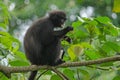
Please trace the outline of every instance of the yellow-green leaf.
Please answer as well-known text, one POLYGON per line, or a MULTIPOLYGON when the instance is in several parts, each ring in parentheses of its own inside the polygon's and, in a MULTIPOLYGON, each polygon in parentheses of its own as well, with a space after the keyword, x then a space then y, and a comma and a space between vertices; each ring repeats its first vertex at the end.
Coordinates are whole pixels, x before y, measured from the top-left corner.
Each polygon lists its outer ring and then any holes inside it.
POLYGON ((113 12, 120 12, 120 0, 114 0, 114 3, 113 12))
POLYGON ((67 51, 72 61, 76 58, 76 56, 73 51, 73 48, 71 46, 70 49, 69 47, 67 51))
POLYGON ((75 44, 77 45, 73 45, 68 49, 68 53, 72 61, 78 56, 82 54, 83 52, 83 47, 79 44, 75 44))

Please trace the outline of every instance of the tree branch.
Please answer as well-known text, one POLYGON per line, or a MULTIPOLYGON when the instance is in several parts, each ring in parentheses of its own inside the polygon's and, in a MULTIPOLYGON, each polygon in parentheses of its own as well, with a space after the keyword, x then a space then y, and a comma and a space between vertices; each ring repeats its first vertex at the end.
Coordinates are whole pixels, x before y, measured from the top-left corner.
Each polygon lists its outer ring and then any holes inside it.
MULTIPOLYGON (((61 64, 62 65, 55 66, 55 68, 60 68, 71 67, 86 66, 91 65, 104 63, 109 62, 116 61, 120 61, 120 55, 117 55, 117 56, 102 58, 97 60, 93 60, 78 62, 69 62, 61 64)), ((12 73, 16 73, 25 72, 32 71, 40 69, 51 69, 51 66, 39 66, 33 65, 29 66, 17 67, 9 67, 1 65, 0 66, 0 72, 2 72, 8 77, 10 77, 11 72, 12 73)))
POLYGON ((72 67, 85 66, 91 65, 104 63, 109 62, 116 61, 120 61, 120 56, 118 54, 117 56, 109 57, 99 59, 95 60, 84 61, 80 62, 74 62, 68 63, 64 63, 58 66, 55 66, 59 68, 60 67, 72 67))

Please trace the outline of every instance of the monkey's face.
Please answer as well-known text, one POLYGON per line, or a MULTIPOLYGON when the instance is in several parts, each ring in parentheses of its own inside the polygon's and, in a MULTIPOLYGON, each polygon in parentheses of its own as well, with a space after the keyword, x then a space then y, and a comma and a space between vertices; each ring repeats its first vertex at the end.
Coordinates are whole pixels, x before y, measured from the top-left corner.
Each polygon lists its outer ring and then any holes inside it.
POLYGON ((62 27, 62 26, 66 20, 66 14, 62 11, 54 11, 50 13, 50 19, 51 19, 54 26, 55 27, 62 27))
POLYGON ((60 16, 58 19, 58 27, 63 27, 64 24, 66 20, 66 19, 65 15, 64 17, 60 16))

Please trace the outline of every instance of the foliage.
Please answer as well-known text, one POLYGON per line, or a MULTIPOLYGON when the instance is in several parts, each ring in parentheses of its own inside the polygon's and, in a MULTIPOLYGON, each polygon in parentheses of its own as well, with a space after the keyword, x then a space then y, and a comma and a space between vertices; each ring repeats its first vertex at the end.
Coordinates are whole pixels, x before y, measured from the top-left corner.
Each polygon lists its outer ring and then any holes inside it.
MULTIPOLYGON (((72 26, 74 27, 74 31, 69 34, 68 35, 72 37, 73 41, 73 43, 68 46, 70 46, 67 51, 69 56, 69 61, 78 61, 89 60, 93 60, 109 56, 113 56, 119 54, 120 52, 120 37, 119 39, 120 33, 120 28, 119 28, 112 24, 111 20, 107 17, 105 17, 99 16, 95 18, 82 18, 78 16, 78 20, 74 22, 73 22, 72 26)), ((100 70, 96 70, 96 73, 92 73, 95 75, 91 75, 91 71, 88 67, 82 67, 80 68, 78 68, 79 73, 77 74, 83 74, 80 79, 82 78, 82 80, 99 79, 100 79, 101 75, 102 77, 106 77, 100 74, 98 76, 99 71, 104 74, 104 72, 100 70), (89 77, 86 78, 84 75, 88 75, 89 77), (84 71, 79 71, 79 69, 81 70, 82 69, 84 71)), ((117 63, 119 64, 117 65, 116 66, 114 62, 110 63, 105 63, 105 64, 90 66, 93 68, 98 69, 105 69, 110 70, 112 66, 113 67, 118 68, 114 71, 116 72, 116 70, 119 70, 119 67, 117 66, 120 65, 120 62, 117 63)), ((106 78, 105 80, 112 80, 112 78, 114 78, 115 74, 114 76, 110 78, 106 78)), ((72 70, 71 68, 70 70, 72 70)), ((91 69, 93 70, 95 69, 91 69)), ((77 77, 76 79, 78 79, 77 77)), ((116 80, 116 77, 115 78, 116 80)))
MULTIPOLYGON (((8 27, 6 26, 9 24, 8 21, 9 17, 10 19, 9 14, 7 7, 1 2, 0 3, 0 9, 1 7, 0 11, 1 10, 0 12, 2 12, 0 15, 1 15, 0 20, 0 65, 13 66, 24 66, 29 65, 28 61, 26 59, 25 54, 20 51, 19 52, 20 44, 19 40, 10 35, 7 31, 6 33, 8 27)), ((8 80, 7 77, 6 77, 1 73, 0 72, 1 77, 0 78, 2 80, 8 80)), ((15 75, 11 78, 14 80, 19 79, 14 77, 15 75)), ((23 75, 22 73, 21 75, 23 75)))
MULTIPOLYGON (((107 17, 102 17, 98 16, 100 17, 89 19, 91 18, 82 18, 78 17, 78 21, 75 22, 71 25, 74 27, 74 31, 70 34, 69 34, 73 39, 73 45, 76 46, 76 44, 80 46, 79 47, 77 50, 74 51, 79 51, 75 53, 80 53, 81 51, 81 49, 85 51, 81 53, 86 53, 82 55, 88 56, 87 57, 87 59, 95 59, 108 56, 112 56, 115 55, 115 54, 120 52, 119 34, 120 29, 112 24, 109 18, 107 17)), ((68 51, 70 55, 74 55, 70 58, 72 59, 76 58, 73 56, 76 56, 77 58, 78 54, 77 56, 72 54, 69 49, 68 51)), ((76 47, 71 47, 71 51, 73 49, 76 49, 76 47)))
MULTIPOLYGON (((8 22, 9 16, 10 18, 8 10, 6 5, 4 5, 0 0, 0 9, 1 7, 0 12, 1 12, 0 15, 1 15, 0 18, 0 27, 2 27, 3 29, 7 29, 8 22)), ((0 29, 1 29, 2 28, 0 28, 0 29)))
MULTIPOLYGON (((64 59, 67 63, 67 61, 72 62, 77 61, 94 60, 109 56, 112 56, 120 54, 120 28, 116 26, 113 24, 111 19, 110 19, 106 16, 100 16, 92 18, 87 18, 78 16, 76 21, 72 23, 72 25, 74 29, 75 30, 68 34, 72 39, 72 44, 70 44, 65 41, 62 42, 62 44, 68 54, 65 54, 64 59)), ((33 0, 31 0, 31 5, 26 5, 28 4, 22 5, 24 2, 24 0, 19 0, 19 4, 17 1, 18 0, 13 0, 11 1, 16 2, 17 5, 15 11, 12 12, 14 13, 10 13, 8 10, 8 8, 1 0, 0 3, 0 65, 13 66, 25 66, 29 65, 29 63, 26 58, 24 53, 20 50, 21 44, 19 40, 14 37, 8 32, 10 27, 9 26, 9 19, 12 20, 10 14, 14 15, 12 14, 14 14, 21 19, 31 17, 34 13, 37 15, 39 15, 40 16, 46 12, 43 11, 46 7, 47 9, 46 4, 49 4, 51 1, 46 3, 43 4, 44 0, 41 0, 41 4, 37 2, 35 7, 34 6, 35 1, 33 0), (38 11, 39 7, 39 5, 42 5, 42 10, 38 11), (31 12, 28 11, 32 8, 31 12), (34 9, 36 7, 37 5, 37 9, 34 9), (19 13, 22 12, 24 13, 19 13), (39 13, 35 13, 36 12, 37 12, 39 13)), ((100 79, 109 80, 119 80, 120 70, 119 65, 120 67, 120 62, 118 61, 119 62, 114 62, 106 63, 99 65, 86 66, 82 67, 72 68, 64 68, 59 70, 64 73, 66 76, 70 78, 70 80, 102 80, 100 79)), ((40 79, 54 80, 61 80, 61 78, 57 75, 54 73, 50 71, 46 72, 40 79)), ((11 80, 25 80, 28 75, 29 74, 21 73, 15 73, 17 74, 12 74, 11 80)), ((0 73, 0 80, 9 80, 4 74, 0 73)), ((85 2, 82 0, 75 0, 79 3, 85 2)), ((60 2, 63 4, 65 4, 66 0, 64 0, 60 2)), ((65 6, 60 5, 60 3, 57 3, 57 5, 61 6, 64 8, 65 6)), ((43 70, 40 70, 39 73, 42 73, 43 70)), ((52 0, 53 3, 55 1, 53 0, 52 0)))
POLYGON ((120 1, 119 0, 115 0, 114 2, 114 6, 113 11, 116 12, 120 12, 120 8, 119 10, 120 4, 119 6, 120 1))

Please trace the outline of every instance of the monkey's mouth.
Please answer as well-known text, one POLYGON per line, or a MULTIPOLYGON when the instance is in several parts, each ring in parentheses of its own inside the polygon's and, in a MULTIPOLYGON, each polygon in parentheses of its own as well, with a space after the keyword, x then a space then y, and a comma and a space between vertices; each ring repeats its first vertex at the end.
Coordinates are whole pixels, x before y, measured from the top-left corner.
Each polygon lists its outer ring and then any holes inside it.
POLYGON ((61 23, 60 24, 62 28, 65 26, 65 20, 63 19, 61 19, 61 23))
POLYGON ((61 23, 61 27, 64 28, 65 24, 64 22, 62 25, 61 23))

